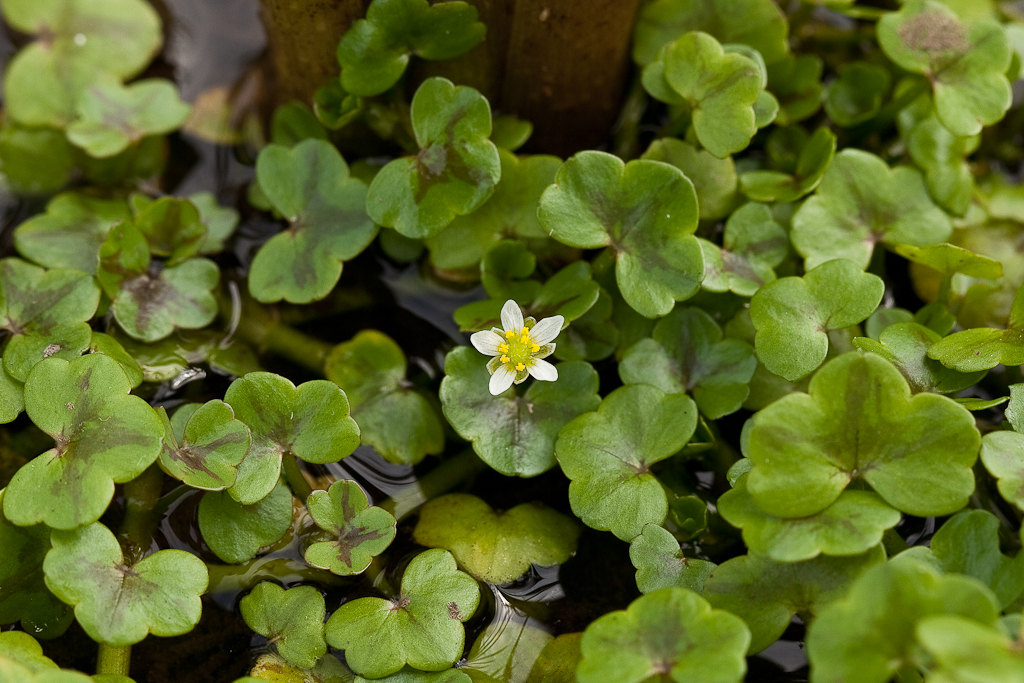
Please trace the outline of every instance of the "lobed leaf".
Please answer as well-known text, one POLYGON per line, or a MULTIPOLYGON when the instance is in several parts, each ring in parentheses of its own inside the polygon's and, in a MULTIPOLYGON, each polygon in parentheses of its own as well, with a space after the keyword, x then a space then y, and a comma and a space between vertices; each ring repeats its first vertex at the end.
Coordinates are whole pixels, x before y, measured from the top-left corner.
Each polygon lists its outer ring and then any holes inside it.
POLYGON ((246 624, 254 631, 270 639, 282 657, 296 666, 308 669, 314 667, 319 659, 327 653, 327 647, 324 637, 324 620, 326 616, 326 605, 323 597, 314 586, 300 586, 286 590, 275 584, 264 581, 257 584, 254 589, 240 600, 239 609, 246 624))
POLYGON ((374 557, 380 554, 390 545, 396 534, 396 523, 394 517, 387 511, 379 507, 370 506, 366 495, 355 481, 338 480, 326 491, 313 491, 306 504, 311 516, 318 526, 334 538, 328 541, 319 541, 310 545, 303 556, 311 566, 327 569, 337 575, 352 575, 364 572, 374 557))
POLYGON ((836 145, 835 135, 827 128, 821 127, 803 145, 796 163, 795 173, 791 174, 765 170, 745 172, 740 177, 740 186, 744 194, 752 200, 764 202, 793 202, 812 191, 818 186, 828 169, 835 155, 836 145))
POLYGON ((203 495, 198 508, 198 525, 204 541, 219 558, 228 564, 238 564, 253 558, 259 550, 280 540, 291 526, 293 510, 291 490, 280 480, 271 492, 253 504, 245 505, 238 502, 226 492, 208 492, 203 495))
POLYGON ((237 468, 248 452, 251 440, 248 427, 235 418, 233 409, 222 401, 212 400, 202 405, 188 404, 181 406, 170 420, 161 406, 157 411, 164 425, 164 438, 159 460, 163 469, 173 477, 194 488, 211 491, 220 491, 234 484, 237 468))
POLYGON ((126 201, 120 199, 112 200, 94 198, 89 195, 73 192, 56 195, 46 206, 46 211, 23 222, 14 230, 14 244, 19 253, 25 258, 47 268, 71 268, 95 275, 98 269, 99 251, 112 227, 131 215, 126 201))
POLYGON ((738 177, 731 157, 720 159, 705 150, 699 150, 688 142, 668 137, 654 140, 642 156, 642 158, 671 164, 682 171, 693 183, 698 202, 700 219, 716 219, 725 218, 731 211, 736 201, 738 177))
POLYGON ((665 588, 674 587, 685 588, 700 594, 706 581, 714 572, 716 564, 705 560, 685 557, 678 541, 671 533, 662 527, 654 524, 646 524, 641 534, 631 540, 629 552, 631 562, 637 570, 636 581, 638 589, 645 594, 665 588))

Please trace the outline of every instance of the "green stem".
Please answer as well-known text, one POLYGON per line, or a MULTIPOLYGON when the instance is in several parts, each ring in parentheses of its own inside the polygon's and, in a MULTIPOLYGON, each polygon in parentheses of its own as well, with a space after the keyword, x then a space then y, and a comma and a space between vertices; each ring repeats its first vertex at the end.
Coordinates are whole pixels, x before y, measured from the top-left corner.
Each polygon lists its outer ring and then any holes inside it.
POLYGON ((313 491, 312 487, 297 464, 295 456, 290 453, 286 453, 283 457, 282 466, 285 479, 292 491, 292 493, 304 503, 313 491))
POLYGON ((388 499, 383 501, 379 506, 389 512, 399 521, 403 520, 431 498, 452 489, 468 480, 485 466, 472 450, 467 450, 442 463, 412 484, 399 490, 388 499))
POLYGON ((96 670, 96 674, 110 674, 128 676, 131 656, 131 646, 123 646, 117 647, 100 642, 98 652, 96 670))
POLYGON ((639 145, 639 125, 648 104, 648 96, 643 87, 639 72, 635 75, 615 129, 613 147, 615 154, 625 161, 633 160, 640 154, 639 145))
POLYGON ((325 361, 332 348, 330 344, 293 328, 274 319, 270 314, 250 316, 243 314, 236 330, 238 336, 260 349, 290 360, 318 374, 323 374, 325 361))
POLYGON ((895 529, 888 529, 883 533, 882 543, 888 556, 892 557, 901 552, 910 548, 906 542, 895 529))
POLYGON ((126 505, 119 535, 124 548, 125 564, 131 566, 140 561, 149 549, 152 542, 152 535, 159 521, 159 515, 155 515, 154 511, 159 502, 163 481, 163 473, 155 462, 138 477, 125 484, 124 492, 126 505))
POLYGON ((335 586, 350 585, 350 580, 333 574, 325 570, 312 568, 300 561, 284 557, 265 556, 237 565, 224 565, 212 564, 208 565, 209 577, 209 593, 241 592, 252 588, 262 581, 268 580, 285 583, 306 582, 335 586))

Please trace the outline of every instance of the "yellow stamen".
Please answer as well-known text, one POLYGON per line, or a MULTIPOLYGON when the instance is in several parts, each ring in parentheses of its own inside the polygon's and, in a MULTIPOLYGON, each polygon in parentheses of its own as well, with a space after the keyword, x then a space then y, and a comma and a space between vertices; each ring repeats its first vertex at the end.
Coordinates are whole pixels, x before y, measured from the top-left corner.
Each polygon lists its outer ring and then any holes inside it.
POLYGON ((540 348, 539 344, 534 343, 532 346, 532 352, 537 353, 535 352, 539 352, 540 348))
POLYGON ((519 363, 516 367, 517 372, 518 371, 522 371, 525 369, 525 365, 523 363, 519 363))
POLYGON ((500 359, 502 363, 508 363, 510 362, 510 358, 506 355, 502 355, 500 359))
POLYGON ((509 350, 509 346, 507 343, 503 343, 498 346, 500 352, 504 354, 508 352, 509 350))
POLYGON ((524 327, 523 327, 520 332, 521 335, 528 336, 529 331, 528 328, 524 327))
POLYGON ((506 338, 510 338, 514 336, 515 334, 515 332, 511 330, 507 330, 505 334, 506 338))

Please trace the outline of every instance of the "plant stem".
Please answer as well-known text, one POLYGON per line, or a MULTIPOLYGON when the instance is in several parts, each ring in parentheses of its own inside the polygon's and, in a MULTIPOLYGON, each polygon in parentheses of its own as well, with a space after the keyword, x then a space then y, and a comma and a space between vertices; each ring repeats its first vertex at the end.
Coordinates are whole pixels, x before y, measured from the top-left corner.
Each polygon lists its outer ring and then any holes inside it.
POLYGON ((469 479, 484 467, 483 463, 472 450, 467 450, 441 463, 415 483, 403 488, 378 505, 389 512, 399 521, 403 520, 427 501, 435 496, 450 490, 469 479))
POLYGON ((250 301, 244 301, 242 315, 235 333, 241 338, 261 350, 275 354, 292 361, 322 376, 324 369, 324 364, 332 346, 328 343, 297 330, 281 322, 267 310, 250 301))
POLYGON ((125 512, 119 534, 124 551, 124 561, 126 565, 132 566, 142 559, 152 544, 152 535, 159 521, 159 515, 153 514, 159 501, 163 483, 163 473, 155 462, 137 478, 126 483, 124 488, 125 502, 125 512))
POLYGON ((98 650, 96 672, 98 674, 110 674, 128 676, 129 674, 131 651, 131 646, 123 646, 117 647, 100 642, 98 650))
POLYGON ((209 585, 209 593, 236 593, 250 589, 261 581, 268 580, 290 583, 302 581, 326 585, 338 586, 350 583, 348 579, 333 574, 325 570, 313 568, 300 561, 285 557, 263 556, 241 564, 231 565, 209 564, 208 568, 210 580, 209 585))
POLYGON ((283 457, 282 467, 284 478, 291 489, 294 496, 300 499, 304 504, 313 491, 312 487, 297 464, 295 456, 290 453, 285 453, 283 457))

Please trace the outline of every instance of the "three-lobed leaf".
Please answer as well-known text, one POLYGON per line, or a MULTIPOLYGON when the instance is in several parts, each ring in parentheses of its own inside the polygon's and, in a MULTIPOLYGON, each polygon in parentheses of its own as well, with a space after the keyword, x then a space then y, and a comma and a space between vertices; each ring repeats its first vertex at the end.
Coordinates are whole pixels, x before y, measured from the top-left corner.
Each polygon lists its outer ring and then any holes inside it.
POLYGON ((14 231, 14 244, 19 253, 25 258, 47 268, 71 268, 95 275, 99 261, 99 250, 113 226, 130 217, 129 205, 122 199, 101 199, 77 192, 67 192, 56 196, 48 202, 45 213, 37 215, 21 223, 14 231))
POLYGON ((236 418, 230 406, 220 400, 212 400, 204 404, 188 404, 181 406, 169 420, 163 407, 157 409, 164 426, 164 437, 160 458, 161 467, 170 475, 194 488, 213 491, 223 490, 234 483, 237 467, 248 452, 251 440, 248 427, 236 418))
POLYGON ((276 584, 264 581, 256 585, 251 592, 240 600, 239 609, 246 624, 254 631, 270 639, 281 656, 294 665, 307 669, 311 668, 328 652, 324 636, 324 620, 326 616, 326 605, 323 597, 314 586, 299 586, 286 590, 276 584))
POLYGON ((306 562, 312 566, 327 569, 338 575, 351 575, 363 572, 374 557, 380 554, 390 545, 396 534, 396 522, 392 515, 381 507, 370 506, 366 495, 355 481, 338 480, 326 491, 321 490, 313 491, 306 503, 310 515, 318 526, 328 534, 331 540, 319 540, 308 547, 304 554, 306 562))
POLYGON ((710 561, 685 557, 678 541, 671 533, 662 527, 654 524, 646 524, 643 529, 642 533, 631 541, 629 551, 630 559, 636 570, 636 581, 638 589, 644 594, 668 587, 679 587, 688 589, 700 594, 708 577, 712 575, 716 565, 710 561))
POLYGON ((292 524, 293 506, 291 490, 282 481, 278 481, 271 492, 256 502, 248 505, 241 504, 225 491, 206 492, 199 503, 197 520, 203 539, 209 548, 223 561, 230 564, 245 562, 255 556, 260 549, 275 543, 283 537, 292 524))

